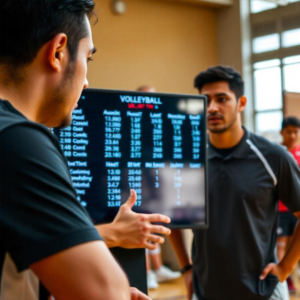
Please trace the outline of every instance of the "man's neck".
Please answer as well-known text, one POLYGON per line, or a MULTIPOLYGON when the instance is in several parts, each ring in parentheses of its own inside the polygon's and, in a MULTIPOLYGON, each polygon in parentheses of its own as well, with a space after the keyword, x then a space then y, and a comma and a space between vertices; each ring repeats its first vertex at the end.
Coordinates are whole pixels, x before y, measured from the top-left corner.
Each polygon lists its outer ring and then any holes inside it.
POLYGON ((239 126, 233 126, 229 129, 224 132, 220 133, 214 133, 209 131, 209 138, 210 142, 214 147, 219 148, 231 148, 235 146, 240 142, 244 135, 244 130, 240 124, 237 125, 239 126))
POLYGON ((25 79, 24 83, 18 84, 11 83, 7 84, 3 84, 4 80, 2 80, 4 74, 0 73, 0 97, 1 99, 9 101, 12 106, 21 113, 27 118, 32 121, 36 121, 38 113, 41 93, 41 88, 42 84, 41 80, 31 80, 25 79))

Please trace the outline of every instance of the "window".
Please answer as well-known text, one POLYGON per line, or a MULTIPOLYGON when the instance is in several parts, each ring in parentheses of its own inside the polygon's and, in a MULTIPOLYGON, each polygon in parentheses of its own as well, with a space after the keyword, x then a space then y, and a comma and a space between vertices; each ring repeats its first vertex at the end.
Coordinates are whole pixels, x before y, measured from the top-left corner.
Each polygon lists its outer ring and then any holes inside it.
POLYGON ((276 4, 271 2, 258 0, 252 0, 251 3, 251 13, 258 13, 267 10, 275 8, 279 5, 276 4))
POLYGON ((256 133, 262 135, 268 139, 272 141, 280 143, 281 139, 279 132, 280 132, 283 115, 282 111, 277 111, 275 112, 270 112, 260 113, 256 114, 256 133))
POLYGON ((282 114, 281 110, 276 112, 258 113, 256 116, 257 132, 260 133, 270 132, 272 131, 279 132, 281 128, 282 118, 282 114))
POLYGON ((282 109, 282 100, 281 77, 281 71, 279 66, 274 67, 263 69, 254 70, 255 101, 255 111, 261 111, 278 109, 282 109))
POLYGON ((282 33, 282 43, 283 47, 289 47, 293 46, 300 45, 300 28, 296 28, 298 29, 294 29, 286 31, 282 33))
POLYGON ((252 54, 253 70, 254 120, 256 133, 260 134, 276 142, 281 141, 279 133, 284 110, 283 93, 285 91, 292 93, 300 93, 300 0, 288 0, 289 4, 285 6, 277 6, 275 2, 263 3, 266 1, 251 0, 251 13, 252 54))
POLYGON ((256 53, 260 53, 278 49, 280 48, 280 41, 279 34, 277 33, 268 35, 265 36, 257 37, 253 39, 253 52, 256 53))
POLYGON ((300 93, 300 55, 296 55, 298 56, 287 57, 283 59, 283 63, 284 65, 283 69, 284 73, 284 87, 285 91, 297 93, 300 93))
POLYGON ((254 71, 254 101, 256 114, 255 115, 256 133, 264 136, 274 141, 280 141, 279 134, 282 118, 282 81, 281 74, 280 59, 274 59, 270 60, 258 62, 253 65, 254 71))
POLYGON ((254 71, 254 77, 255 115, 256 133, 260 134, 273 141, 280 141, 279 132, 283 116, 282 107, 283 106, 282 99, 282 90, 295 93, 300 93, 300 55, 296 55, 283 58, 281 63, 281 59, 275 59, 258 62, 253 65, 254 71), (281 76, 282 71, 283 69, 283 81, 281 76))
POLYGON ((263 69, 273 67, 280 66, 280 60, 278 59, 271 59, 273 60, 264 61, 255 63, 254 65, 254 69, 263 69))

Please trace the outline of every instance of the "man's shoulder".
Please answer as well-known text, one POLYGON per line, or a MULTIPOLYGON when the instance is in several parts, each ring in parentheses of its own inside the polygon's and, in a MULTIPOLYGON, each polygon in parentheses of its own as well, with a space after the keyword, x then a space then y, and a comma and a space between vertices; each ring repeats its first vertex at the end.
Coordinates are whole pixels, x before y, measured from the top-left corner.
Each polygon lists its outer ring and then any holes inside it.
POLYGON ((248 132, 248 140, 252 147, 256 147, 265 157, 274 157, 274 158, 283 156, 288 155, 288 153, 287 149, 283 146, 277 143, 270 141, 264 137, 253 133, 249 131, 248 132))
POLYGON ((10 127, 15 125, 29 122, 27 119, 20 115, 7 111, 0 109, 0 133, 4 130, 10 127))
MULTIPOLYGON (((0 111, 0 139, 8 137, 5 133, 9 130, 9 135, 10 137, 14 136, 17 138, 19 134, 28 134, 32 139, 36 136, 42 136, 47 137, 47 139, 53 140, 53 135, 50 129, 41 124, 31 121, 21 116, 16 115, 5 111, 0 111)), ((32 142, 34 141, 29 141, 32 142)))
POLYGON ((31 121, 24 117, 23 115, 15 113, 11 111, 1 109, 1 106, 0 109, 0 134, 7 129, 14 127, 16 127, 16 130, 20 128, 22 128, 26 129, 44 133, 44 134, 48 135, 50 132, 48 128, 38 123, 34 122, 31 121))
POLYGON ((43 160, 43 156, 47 157, 48 159, 56 157, 63 157, 58 140, 51 131, 51 130, 43 125, 33 122, 23 118, 16 118, 13 120, 8 119, 0 121, 0 144, 3 145, 0 150, 1 154, 5 156, 8 154, 12 157, 20 158, 35 157, 43 160))
POLYGON ((48 128, 43 125, 29 120, 12 106, 9 102, 10 101, 2 100, 0 98, 0 134, 7 129, 14 127, 16 127, 17 129, 22 128, 32 131, 41 132, 47 135, 51 133, 48 128))

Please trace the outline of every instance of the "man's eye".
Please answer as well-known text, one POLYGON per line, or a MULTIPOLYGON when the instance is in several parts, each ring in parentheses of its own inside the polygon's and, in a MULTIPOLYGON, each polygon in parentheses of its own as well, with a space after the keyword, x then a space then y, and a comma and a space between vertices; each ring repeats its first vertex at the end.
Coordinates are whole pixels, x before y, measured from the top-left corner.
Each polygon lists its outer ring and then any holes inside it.
POLYGON ((92 57, 89 57, 87 60, 87 62, 93 61, 92 57))
POLYGON ((227 98, 219 98, 218 100, 219 102, 223 102, 227 101, 227 98))

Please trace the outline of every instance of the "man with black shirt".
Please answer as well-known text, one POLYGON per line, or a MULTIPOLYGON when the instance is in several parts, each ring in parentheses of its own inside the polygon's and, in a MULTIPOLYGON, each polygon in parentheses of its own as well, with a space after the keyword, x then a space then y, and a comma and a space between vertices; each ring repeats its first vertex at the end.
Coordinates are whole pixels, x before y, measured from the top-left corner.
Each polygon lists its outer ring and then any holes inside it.
POLYGON ((241 113, 244 109, 247 101, 244 95, 244 84, 240 74, 231 68, 218 66, 200 73, 195 80, 195 87, 208 98, 208 106, 207 110, 209 139, 208 151, 209 215, 209 228, 205 230, 195 230, 192 253, 193 264, 191 265, 187 254, 184 249, 180 231, 173 231, 170 238, 178 256, 189 294, 189 299, 212 300, 289 300, 285 280, 300 257, 300 225, 298 221, 290 247, 282 261, 278 264, 275 249, 279 199, 300 219, 300 176, 298 167, 294 160, 282 146, 272 143, 261 137, 254 135, 241 125, 241 113))
POLYGON ((138 247, 156 248, 158 243, 163 242, 163 238, 152 233, 168 234, 170 230, 162 226, 152 225, 151 222, 169 222, 169 218, 161 215, 141 215, 134 213, 131 209, 136 200, 136 194, 132 190, 128 201, 121 207, 117 216, 112 224, 94 227, 87 213, 77 200, 66 161, 57 140, 48 128, 66 126, 70 124, 73 109, 76 108, 82 89, 89 85, 86 78, 87 64, 95 51, 89 20, 93 15, 94 2, 90 0, 0 0, 0 99, 0 171, 0 252, 1 300, 15 300, 48 299, 49 294, 47 290, 57 299, 66 299, 145 300, 150 298, 134 289, 130 289, 125 275, 110 253, 102 238, 109 247, 118 246, 129 248, 138 247), (39 279, 46 288, 39 284, 39 279))

